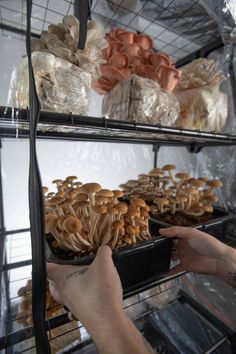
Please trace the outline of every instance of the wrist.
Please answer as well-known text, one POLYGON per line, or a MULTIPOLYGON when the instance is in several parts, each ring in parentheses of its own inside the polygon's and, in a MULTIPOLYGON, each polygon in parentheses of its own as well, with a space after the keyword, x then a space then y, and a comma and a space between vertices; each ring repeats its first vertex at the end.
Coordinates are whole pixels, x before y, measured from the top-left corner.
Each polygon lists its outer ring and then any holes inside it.
POLYGON ((130 321, 126 315, 123 309, 112 309, 108 316, 95 315, 95 319, 91 324, 91 319, 85 326, 86 328, 93 339, 98 349, 99 353, 107 353, 107 351, 111 346, 115 345, 121 341, 122 341, 123 337, 129 321, 130 321))
POLYGON ((221 279, 235 286, 236 284, 236 249, 233 248, 229 246, 225 246, 225 250, 224 254, 220 257, 219 258, 217 262, 217 269, 216 276, 217 276, 221 279))

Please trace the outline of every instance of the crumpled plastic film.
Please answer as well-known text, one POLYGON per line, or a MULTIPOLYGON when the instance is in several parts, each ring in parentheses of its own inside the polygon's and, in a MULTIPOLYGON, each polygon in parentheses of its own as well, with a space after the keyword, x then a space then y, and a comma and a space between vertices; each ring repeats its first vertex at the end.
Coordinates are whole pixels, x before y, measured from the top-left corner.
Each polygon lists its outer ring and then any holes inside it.
POLYGON ((127 80, 123 80, 112 89, 108 94, 104 95, 102 107, 102 112, 106 117, 116 119, 129 121, 134 120, 140 123, 160 124, 164 126, 173 126, 179 115, 180 110, 178 101, 174 95, 174 94, 162 90, 158 84, 152 80, 147 79, 136 75, 131 75, 127 80))
POLYGON ((214 60, 210 60, 203 58, 194 60, 183 69, 181 78, 175 90, 175 94, 179 101, 181 110, 180 117, 177 122, 177 126, 189 129, 198 129, 202 131, 209 131, 222 132, 227 120, 228 109, 227 100, 227 95, 220 90, 220 84, 225 78, 221 70, 220 71, 217 64, 214 60))
MULTIPOLYGON (((32 52, 32 60, 37 91, 41 104, 41 110, 48 111, 53 111, 61 113, 69 113, 71 112, 75 114, 88 115, 90 96, 91 78, 90 74, 83 72, 80 68, 65 60, 57 57, 52 54, 45 52, 32 52)), ((21 62, 17 70, 13 71, 9 96, 9 103, 8 105, 19 108, 25 108, 29 106, 28 97, 29 93, 28 72, 28 62, 26 57, 21 62)))
POLYGON ((236 289, 225 283, 216 277, 210 276, 190 273, 185 276, 181 278, 181 288, 191 296, 196 301, 205 308, 222 322, 229 328, 234 331, 236 330, 236 319, 235 315, 236 309, 236 304, 235 300, 236 294, 236 289))
POLYGON ((227 85, 225 85, 225 90, 228 96, 229 111, 228 114, 227 127, 224 131, 231 133, 236 130, 235 124, 236 108, 236 61, 235 57, 236 53, 236 5, 234 0, 223 0, 225 1, 217 0, 200 0, 200 3, 207 12, 218 24, 219 31, 222 37, 224 44, 224 50, 220 53, 219 58, 219 62, 222 69, 224 73, 228 80, 227 85))

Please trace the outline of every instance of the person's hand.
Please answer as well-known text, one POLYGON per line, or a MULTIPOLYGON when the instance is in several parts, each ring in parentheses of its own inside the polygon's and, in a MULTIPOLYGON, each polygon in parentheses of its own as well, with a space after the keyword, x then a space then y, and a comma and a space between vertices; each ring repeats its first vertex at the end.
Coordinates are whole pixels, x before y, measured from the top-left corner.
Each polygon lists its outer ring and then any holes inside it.
POLYGON ((89 267, 65 266, 53 264, 48 264, 48 277, 50 289, 54 297, 57 301, 66 305, 75 317, 82 322, 92 337, 98 347, 99 353, 106 354, 121 354, 126 353, 147 354, 151 353, 150 347, 146 342, 140 333, 126 315, 122 307, 122 289, 120 279, 112 260, 112 254, 111 249, 107 246, 101 246, 98 251, 96 258, 89 267))
POLYGON ((122 289, 119 277, 111 257, 111 249, 107 246, 101 246, 98 251, 96 258, 90 266, 71 266, 52 264, 48 264, 48 278, 52 294, 57 301, 64 304, 71 312, 74 316, 80 320, 93 335, 93 328, 91 328, 91 318, 96 324, 96 318, 99 318, 98 326, 102 326, 106 323, 111 322, 114 317, 119 316, 122 309, 122 289))
POLYGON ((219 276, 221 270, 220 268, 223 261, 228 250, 228 246, 227 246, 212 236, 193 228, 176 226, 159 230, 160 234, 165 237, 172 238, 177 237, 172 255, 174 259, 179 259, 179 264, 172 268, 168 274, 170 275, 182 271, 189 271, 204 274, 217 275, 219 276))

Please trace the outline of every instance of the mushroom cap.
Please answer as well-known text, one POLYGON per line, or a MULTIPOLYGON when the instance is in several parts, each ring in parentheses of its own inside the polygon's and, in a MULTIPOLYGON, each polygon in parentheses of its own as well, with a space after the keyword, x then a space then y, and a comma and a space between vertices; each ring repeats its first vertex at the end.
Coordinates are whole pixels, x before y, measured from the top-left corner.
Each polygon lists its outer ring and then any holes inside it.
POLYGON ((162 177, 158 180, 161 182, 166 183, 164 184, 170 183, 168 182, 172 179, 171 178, 170 176, 165 176, 163 177, 162 177))
POLYGON ((168 205, 169 204, 169 200, 165 198, 156 198, 154 201, 155 204, 160 205, 168 205))
POLYGON ((183 181, 184 180, 186 180, 190 178, 190 175, 184 172, 180 172, 176 174, 175 173, 175 177, 183 181))
POLYGON ((56 206, 60 204, 65 201, 65 199, 61 197, 57 197, 55 196, 51 198, 52 199, 47 200, 46 205, 51 206, 56 206))
POLYGON ((138 217, 140 216, 140 212, 135 208, 130 208, 132 206, 129 206, 129 208, 127 212, 126 215, 128 217, 135 217, 139 216, 138 217))
POLYGON ((76 200, 79 201, 87 201, 88 199, 88 194, 86 193, 79 193, 78 195, 77 193, 76 200))
POLYGON ((139 185, 139 181, 135 180, 129 180, 126 184, 126 186, 131 187, 133 187, 139 185))
POLYGON ((45 195, 49 190, 49 188, 45 186, 42 187, 42 191, 45 195))
POLYGON ((92 206, 92 209, 95 213, 100 214, 105 214, 107 210, 107 208, 105 206, 101 205, 96 205, 92 206))
POLYGON ((61 184, 62 184, 63 180, 61 179, 56 179, 51 182, 54 184, 58 184, 56 185, 61 184))
POLYGON ((65 191, 61 190, 59 190, 55 195, 55 197, 62 197, 62 199, 65 195, 65 191))
MULTIPOLYGON (((169 204, 178 204, 179 202, 177 199, 177 198, 170 197, 168 200, 169 200, 169 204)), ((187 198, 186 199, 187 201, 187 198)))
POLYGON ((120 190, 113 190, 112 193, 113 191, 113 196, 117 198, 119 198, 123 196, 124 194, 124 192, 120 190))
POLYGON ((114 195, 113 191, 112 191, 108 189, 103 189, 99 190, 96 194, 96 196, 101 196, 109 198, 109 197, 113 197, 114 195))
POLYGON ((206 183, 208 180, 206 177, 199 177, 198 180, 200 180, 206 183))
POLYGON ((126 213, 128 211, 128 207, 126 203, 121 202, 115 205, 116 209, 120 212, 118 213, 126 213))
POLYGON ((148 183, 150 179, 150 176, 146 176, 142 177, 139 177, 138 180, 140 184, 144 183, 148 183))
POLYGON ((145 218, 149 218, 149 215, 147 211, 146 210, 142 210, 140 214, 141 216, 145 218))
POLYGON ((127 185, 123 183, 124 184, 120 184, 119 187, 123 189, 127 189, 128 186, 127 185))
POLYGON ((116 220, 112 222, 112 228, 115 229, 119 229, 123 227, 124 225, 124 221, 120 220, 116 220))
POLYGON ((87 194, 96 193, 102 189, 101 185, 97 183, 85 183, 87 184, 83 184, 80 188, 80 191, 83 193, 89 193, 87 194))
POLYGON ((113 206, 108 206, 107 208, 107 212, 110 214, 117 215, 119 212, 115 205, 113 206))
POLYGON ((67 192, 67 196, 70 198, 74 199, 75 198, 77 194, 76 190, 71 190, 67 192))
POLYGON ((149 171, 148 175, 151 176, 163 176, 164 174, 164 170, 163 172, 162 168, 156 168, 152 169, 151 171, 149 171))
POLYGON ((176 168, 176 166, 171 164, 167 164, 169 165, 166 165, 162 167, 163 171, 169 171, 177 169, 176 168))
POLYGON ((176 200, 180 202, 187 202, 188 198, 183 196, 179 196, 175 198, 177 199, 176 200))
POLYGON ((205 196, 204 199, 208 201, 215 202, 219 200, 219 199, 216 195, 212 194, 209 194, 205 196))
POLYGON ((80 231, 82 227, 82 225, 79 219, 73 216, 70 216, 66 218, 63 223, 63 227, 66 232, 74 234, 80 231))
POLYGON ((82 182, 78 181, 77 181, 73 183, 74 187, 79 188, 82 184, 82 182))
POLYGON ((71 182, 75 180, 76 178, 77 180, 77 176, 68 176, 67 178, 66 176, 66 181, 71 182))
POLYGON ((205 186, 205 182, 201 180, 193 178, 190 178, 188 182, 188 183, 197 188, 201 188, 201 187, 205 186))
POLYGON ((193 195, 198 194, 198 190, 193 188, 185 188, 184 191, 186 194, 192 194, 193 195))
POLYGON ((140 231, 139 227, 131 225, 130 224, 127 228, 126 226, 126 232, 130 235, 135 235, 140 233, 140 231))
POLYGON ((78 208, 84 208, 89 206, 89 202, 87 201, 83 201, 85 200, 76 202, 75 206, 78 208))
POLYGON ((65 208, 73 204, 74 202, 75 201, 71 198, 68 198, 62 202, 61 205, 64 209, 65 208))
POLYGON ((219 180, 210 180, 206 182, 207 186, 212 187, 210 188, 215 188, 222 187, 223 185, 223 183, 219 180))
POLYGON ((147 174, 139 174, 138 176, 138 180, 141 181, 142 179, 146 181, 147 180, 149 180, 149 175, 147 174))
POLYGON ((174 193, 175 192, 171 189, 166 189, 168 190, 164 190, 166 191, 164 192, 166 196, 172 196, 174 193))
POLYGON ((138 207, 142 207, 144 208, 146 207, 146 203, 143 199, 139 198, 131 198, 131 204, 132 204, 138 207))
POLYGON ((203 207, 202 207, 205 212, 207 212, 212 213, 214 210, 213 206, 210 204, 204 204, 203 207))
POLYGON ((45 232, 48 233, 49 233, 55 229, 57 225, 58 217, 53 214, 47 214, 45 217, 45 232))
POLYGON ((102 204, 107 202, 107 197, 102 196, 98 195, 95 195, 95 203, 98 204, 102 204))

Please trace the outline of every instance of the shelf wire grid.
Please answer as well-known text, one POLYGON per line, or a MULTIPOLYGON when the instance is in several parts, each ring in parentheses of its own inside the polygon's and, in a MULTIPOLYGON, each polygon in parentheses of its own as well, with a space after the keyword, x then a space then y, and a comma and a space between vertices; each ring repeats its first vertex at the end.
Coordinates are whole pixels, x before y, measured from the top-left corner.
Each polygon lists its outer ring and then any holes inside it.
MULTIPOLYGON (((217 24, 210 17, 200 3, 200 0, 188 0, 183 4, 183 0, 164 0, 160 1, 144 0, 95 0, 91 2, 91 17, 103 24, 108 33, 112 27, 120 27, 128 31, 136 31, 150 35, 153 39, 154 43, 154 49, 157 51, 164 51, 176 60, 180 59, 190 54, 210 42, 214 41, 219 35, 217 24)), ((32 32, 38 35, 52 23, 58 23, 62 21, 63 16, 70 14, 74 14, 74 0, 33 0, 32 5, 32 32)), ((22 30, 26 30, 26 0, 13 0, 9 1, 3 0, 0 3, 0 25, 8 25, 17 29, 22 30)), ((22 34, 18 35, 11 34, 12 38, 23 39, 22 34)), ((8 36, 10 33, 2 28, 2 36, 8 36)))
MULTIPOLYGON (((135 323, 151 313, 163 305, 163 296, 165 296, 165 301, 172 299, 177 295, 177 290, 180 282, 180 278, 175 278, 163 284, 154 286, 150 289, 138 294, 124 300, 123 307, 128 315, 135 323)), ((67 328, 68 321, 66 314, 61 315, 56 317, 52 317, 47 320, 49 341, 52 342, 59 341, 60 343, 67 342, 66 338, 71 334, 74 339, 72 343, 64 348, 60 353, 74 352, 83 353, 84 348, 91 344, 92 340, 86 330, 80 322, 74 324, 73 328, 67 328), (55 330, 55 322, 60 325, 56 327, 59 331, 55 330)), ((24 342, 15 343, 13 347, 14 352, 17 352, 18 354, 35 352, 34 339, 30 330, 25 328, 26 337, 24 342)), ((16 319, 14 316, 11 321, 16 323, 16 319)), ((56 307, 52 307, 48 309, 48 313, 53 309, 56 307)), ((13 334, 17 337, 17 331, 13 334)), ((10 319, 8 322, 8 327, 9 325, 10 319)))

